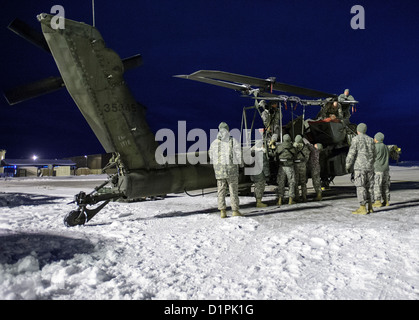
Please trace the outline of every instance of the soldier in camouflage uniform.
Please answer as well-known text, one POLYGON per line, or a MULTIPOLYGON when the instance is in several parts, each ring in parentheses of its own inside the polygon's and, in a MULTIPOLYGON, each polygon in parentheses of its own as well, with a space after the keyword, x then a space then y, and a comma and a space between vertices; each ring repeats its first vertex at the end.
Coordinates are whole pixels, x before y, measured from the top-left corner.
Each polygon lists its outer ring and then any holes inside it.
POLYGON ((303 138, 303 140, 305 144, 310 150, 309 163, 311 171, 311 175, 313 187, 316 193, 316 197, 315 200, 317 201, 321 201, 322 199, 321 178, 320 174, 321 170, 320 165, 320 153, 323 148, 322 144, 319 143, 312 145, 307 139, 303 138))
POLYGON ((329 118, 333 120, 338 119, 340 120, 343 119, 343 112, 341 104, 337 101, 328 101, 322 108, 319 113, 317 117, 321 119, 325 119, 329 118))
POLYGON ((280 111, 278 107, 278 101, 271 101, 267 106, 263 105, 265 109, 264 110, 261 115, 267 134, 270 138, 269 145, 271 148, 276 142, 280 133, 280 123, 281 115, 280 111))
POLYGON ((295 188, 295 200, 299 202, 299 186, 301 186, 302 201, 305 202, 307 201, 307 185, 306 187, 307 179, 307 163, 309 159, 310 155, 310 150, 303 142, 303 138, 298 134, 295 138, 294 146, 296 150, 295 161, 294 159, 295 181, 296 181, 295 188))
MULTIPOLYGON (((353 96, 349 94, 349 89, 345 89, 344 93, 340 94, 338 98, 338 102, 354 101, 355 100, 353 96)), ((351 114, 349 110, 349 106, 345 107, 347 108, 342 109, 343 111, 343 122, 347 125, 349 125, 349 119, 351 115, 351 114)))
POLYGON ((349 94, 349 89, 345 89, 343 93, 339 95, 338 100, 339 102, 346 101, 353 101, 355 100, 353 96, 349 94))
POLYGON ((264 194, 266 184, 266 180, 269 178, 270 174, 269 166, 269 162, 266 148, 263 145, 263 140, 262 139, 258 140, 253 148, 255 153, 260 152, 261 158, 256 158, 256 162, 255 167, 256 165, 260 169, 260 173, 256 175, 251 175, 251 179, 254 183, 254 192, 256 200, 256 207, 260 208, 268 206, 266 204, 262 203, 262 199, 264 194), (261 169, 259 166, 262 166, 261 169))
POLYGON ((283 143, 279 144, 277 148, 277 154, 279 162, 278 173, 277 177, 278 187, 278 206, 282 205, 282 200, 284 196, 285 190, 285 183, 288 178, 289 192, 289 204, 295 204, 294 200, 295 194, 295 182, 294 159, 296 151, 291 141, 291 137, 287 134, 283 136, 283 143))
POLYGON ((373 203, 373 207, 381 207, 384 205, 388 206, 390 199, 390 186, 389 163, 389 149, 383 142, 384 138, 384 134, 378 132, 374 137, 375 146, 376 152, 376 157, 374 165, 375 176, 374 189, 374 196, 375 202, 373 203))
POLYGON ((219 132, 216 139, 212 142, 209 151, 209 156, 213 164, 215 175, 217 180, 218 198, 218 208, 221 213, 221 218, 226 218, 226 204, 225 199, 228 186, 230 193, 231 205, 233 212, 233 216, 241 216, 239 209, 238 184, 239 167, 242 163, 241 150, 240 144, 237 140, 230 136, 228 125, 223 121, 219 126, 219 132))
POLYGON ((368 214, 369 212, 373 212, 372 206, 372 202, 374 183, 374 164, 376 156, 376 151, 373 139, 366 134, 367 127, 363 122, 357 126, 357 131, 358 135, 352 139, 351 145, 346 160, 346 170, 349 172, 353 164, 354 168, 354 181, 357 191, 357 196, 360 206, 357 210, 352 212, 355 214, 368 214), (368 209, 366 208, 366 204, 368 204, 368 209))

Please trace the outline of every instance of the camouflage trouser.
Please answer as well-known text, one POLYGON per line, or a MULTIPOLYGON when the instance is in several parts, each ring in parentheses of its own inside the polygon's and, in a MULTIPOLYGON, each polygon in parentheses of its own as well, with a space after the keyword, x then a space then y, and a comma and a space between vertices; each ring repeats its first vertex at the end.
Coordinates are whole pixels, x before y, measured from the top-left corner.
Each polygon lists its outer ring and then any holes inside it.
POLYGON ((311 173, 313 188, 314 188, 316 193, 321 192, 321 185, 320 170, 320 166, 312 166, 311 169, 311 173))
POLYGON ((258 199, 262 199, 264 194, 265 188, 266 183, 264 179, 263 180, 257 181, 254 182, 255 188, 254 186, 254 190, 255 198, 258 199))
POLYGON ((386 171, 382 172, 375 172, 374 185, 374 199, 380 201, 381 201, 385 200, 390 201, 390 178, 389 171, 386 171))
POLYGON ((285 187, 286 181, 288 178, 289 192, 289 197, 294 198, 295 196, 295 174, 294 167, 292 166, 286 167, 288 166, 279 166, 277 178, 278 188, 278 197, 284 197, 285 187))
POLYGON ((374 188, 374 171, 365 171, 355 170, 354 173, 354 183, 356 187, 357 193, 357 197, 360 204, 361 205, 365 205, 369 202, 373 200, 374 188))
POLYGON ((264 194, 266 183, 266 178, 264 172, 263 172, 258 175, 252 176, 251 177, 251 181, 255 182, 254 183, 254 194, 256 199, 262 199, 262 198, 264 194))
POLYGON ((230 195, 231 207, 233 211, 238 211, 239 209, 238 183, 238 178, 236 175, 235 177, 231 177, 226 179, 217 179, 218 197, 218 209, 221 210, 225 210, 226 208, 226 202, 225 200, 227 192, 227 188, 229 188, 230 195))
POLYGON ((301 195, 306 198, 307 192, 307 187, 306 183, 307 181, 306 174, 307 170, 306 163, 298 163, 294 165, 295 173, 295 182, 296 180, 295 187, 295 197, 298 198, 299 196, 299 186, 301 186, 301 195))

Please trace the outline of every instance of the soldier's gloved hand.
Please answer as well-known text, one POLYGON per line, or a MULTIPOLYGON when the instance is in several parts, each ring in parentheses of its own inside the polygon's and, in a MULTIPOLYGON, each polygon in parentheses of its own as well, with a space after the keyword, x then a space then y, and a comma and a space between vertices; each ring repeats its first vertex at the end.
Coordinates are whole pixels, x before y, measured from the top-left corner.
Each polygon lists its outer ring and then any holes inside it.
POLYGON ((276 147, 275 141, 271 140, 269 143, 269 147, 272 149, 275 149, 276 147))

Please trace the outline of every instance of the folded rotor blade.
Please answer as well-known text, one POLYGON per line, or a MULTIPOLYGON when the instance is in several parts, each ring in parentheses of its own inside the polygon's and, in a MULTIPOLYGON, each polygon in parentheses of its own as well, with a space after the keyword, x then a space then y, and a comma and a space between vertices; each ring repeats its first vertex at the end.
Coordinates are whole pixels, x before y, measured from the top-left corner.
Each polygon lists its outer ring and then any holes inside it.
POLYGON ((195 72, 188 76, 184 76, 183 78, 204 82, 205 81, 200 80, 196 80, 199 78, 210 79, 213 81, 218 80, 239 83, 250 86, 254 86, 265 89, 270 89, 272 85, 272 90, 274 90, 301 95, 320 98, 335 97, 335 94, 328 93, 287 84, 273 81, 273 78, 267 79, 263 79, 242 75, 231 73, 215 70, 201 70, 196 72, 195 72))
POLYGON ((264 87, 270 84, 270 82, 266 80, 248 76, 236 74, 215 70, 200 70, 190 75, 190 78, 201 77, 233 82, 256 86, 260 87, 264 87))
POLYGON ((12 31, 20 36, 29 42, 35 45, 45 51, 49 53, 50 53, 50 50, 46 41, 42 33, 33 28, 24 22, 18 19, 15 19, 9 24, 8 29, 12 31))
POLYGON ((44 79, 25 85, 6 91, 4 95, 9 104, 12 105, 19 103, 38 96, 53 92, 62 88, 65 86, 63 81, 61 77, 51 77, 44 79))
POLYGON ((321 98, 336 97, 336 94, 327 93, 311 89, 304 88, 292 85, 276 82, 273 86, 273 90, 276 90, 291 93, 298 95, 308 96, 310 97, 321 98))
POLYGON ((213 79, 202 77, 190 75, 177 75, 173 77, 192 80, 201 82, 215 85, 235 90, 241 91, 245 91, 249 89, 249 87, 242 84, 237 84, 213 79))

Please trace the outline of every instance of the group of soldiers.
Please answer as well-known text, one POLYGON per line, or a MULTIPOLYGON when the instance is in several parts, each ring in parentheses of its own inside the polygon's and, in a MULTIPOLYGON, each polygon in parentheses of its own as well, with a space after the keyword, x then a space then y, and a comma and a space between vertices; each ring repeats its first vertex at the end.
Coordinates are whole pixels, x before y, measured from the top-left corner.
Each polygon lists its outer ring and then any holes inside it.
MULTIPOLYGON (((289 193, 288 204, 294 204, 298 201, 307 202, 307 165, 309 164, 311 171, 312 180, 316 195, 316 200, 320 201, 322 197, 319 156, 323 146, 319 143, 313 145, 299 135, 296 136, 293 144, 290 135, 286 134, 283 137, 283 142, 276 147, 276 154, 278 162, 277 185, 278 183, 277 194, 278 200, 277 205, 283 205, 284 199, 286 182, 288 181, 289 193), (301 198, 300 195, 300 187, 301 189, 301 198)), ((265 207, 266 205, 261 202, 261 196, 266 186, 262 182, 260 175, 251 177, 255 184, 256 207, 265 207), (259 180, 260 184, 255 183, 259 180)), ((262 178, 267 178, 266 173, 264 173, 262 178)))
POLYGON ((353 138, 351 144, 346 160, 346 169, 349 173, 353 166, 353 177, 357 192, 357 197, 361 207, 351 213, 358 214, 367 214, 373 212, 373 207, 389 206, 390 196, 389 154, 389 148, 383 143, 384 139, 384 134, 379 132, 372 138, 366 134, 367 128, 366 124, 360 123, 357 127, 357 136, 353 138))
MULTIPOLYGON (((289 192, 289 204, 294 204, 300 200, 299 191, 299 187, 301 187, 301 201, 307 201, 306 171, 308 162, 310 164, 313 186, 316 191, 316 200, 322 200, 319 157, 322 146, 320 143, 313 145, 299 135, 295 139, 294 143, 291 142, 291 138, 287 133, 283 138, 283 142, 276 147, 276 151, 279 162, 277 179, 278 185, 277 191, 278 199, 277 204, 282 205, 285 192, 285 185, 288 180, 289 192)), ((239 174, 239 167, 243 166, 241 156, 241 147, 238 141, 229 134, 229 126, 223 121, 219 126, 219 131, 216 139, 213 141, 209 150, 209 156, 212 161, 217 182, 218 196, 218 208, 221 214, 221 218, 227 217, 225 200, 228 190, 230 194, 231 206, 233 212, 232 216, 242 216, 239 210, 238 182, 239 174)), ((261 201, 264 194, 266 183, 270 175, 269 166, 266 154, 268 150, 262 145, 256 145, 255 147, 263 149, 263 167, 257 175, 252 175, 251 178, 255 185, 254 191, 256 200, 256 206, 262 208, 268 206, 261 201)))
MULTIPOLYGON (((266 130, 266 146, 261 140, 256 143, 253 150, 263 152, 263 164, 259 174, 250 177, 254 184, 254 191, 257 207, 262 208, 267 206, 262 200, 264 194, 266 183, 270 175, 268 157, 268 148, 275 151, 278 160, 277 189, 277 205, 281 206, 284 202, 285 188, 288 180, 288 204, 294 204, 299 201, 307 202, 307 167, 310 166, 313 187, 316 193, 315 201, 322 201, 322 194, 320 172, 320 153, 323 147, 320 143, 312 144, 300 135, 296 136, 293 143, 290 135, 286 134, 282 137, 282 143, 276 143, 280 135, 278 114, 274 107, 263 111, 262 116, 266 130)), ((390 201, 389 150, 383 142, 385 136, 380 132, 375 135, 374 139, 366 135, 367 126, 362 123, 357 126, 357 136, 353 137, 346 161, 346 170, 353 173, 354 182, 360 207, 351 213, 358 214, 367 214, 373 211, 373 207, 388 206, 390 201)), ((219 131, 217 137, 212 143, 209 150, 209 156, 212 161, 217 182, 218 196, 218 208, 221 214, 221 218, 227 217, 225 198, 229 189, 233 217, 242 215, 239 210, 239 198, 238 194, 239 184, 239 167, 243 167, 242 155, 240 143, 230 135, 229 126, 223 121, 219 126, 219 131)))

